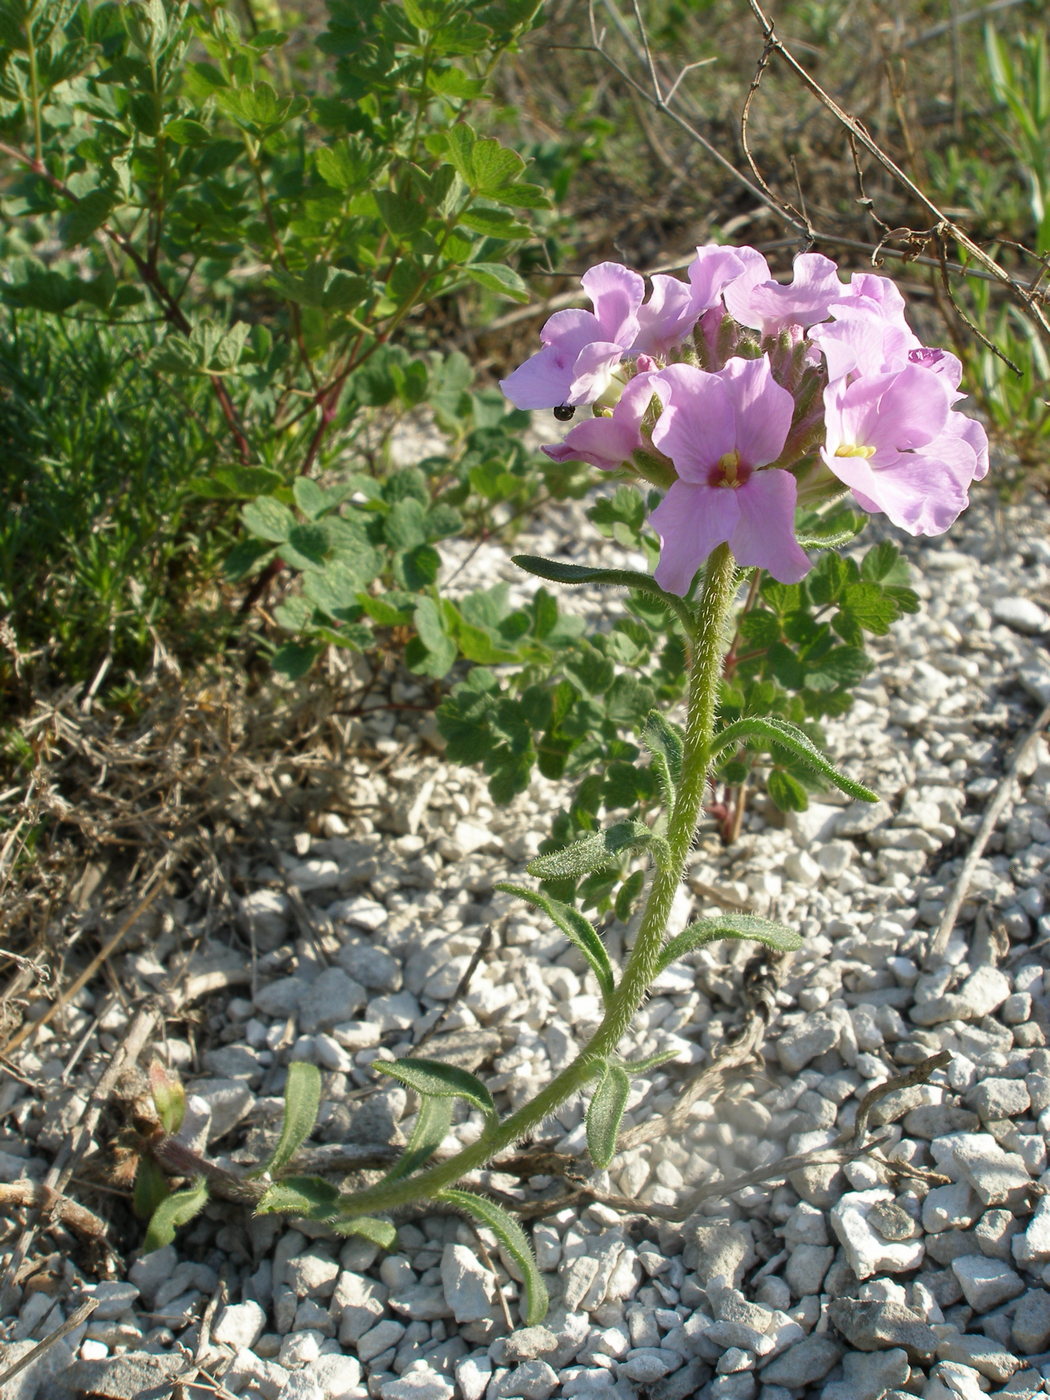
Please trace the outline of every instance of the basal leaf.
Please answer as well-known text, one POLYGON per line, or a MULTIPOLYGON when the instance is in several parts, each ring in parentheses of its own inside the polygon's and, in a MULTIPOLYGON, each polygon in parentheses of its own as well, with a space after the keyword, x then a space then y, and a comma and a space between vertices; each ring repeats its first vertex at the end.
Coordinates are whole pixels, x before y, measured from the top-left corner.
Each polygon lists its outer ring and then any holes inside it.
POLYGON ((168 1196, 158 1205, 151 1218, 143 1245, 143 1252, 148 1253, 172 1243, 178 1228, 195 1218, 208 1202, 209 1196, 204 1178, 198 1178, 191 1187, 175 1192, 168 1196))
POLYGON ((714 756, 727 748, 757 738, 789 750, 811 768, 848 795, 862 801, 877 802, 879 797, 868 788, 840 773, 800 728, 776 716, 761 717, 745 717, 723 728, 715 737, 712 751, 714 756))
POLYGON ((442 1098, 462 1098, 481 1110, 492 1119, 496 1118, 496 1109, 490 1092, 476 1076, 458 1067, 423 1058, 403 1058, 393 1062, 374 1061, 372 1067, 378 1071, 392 1076, 421 1095, 442 1098))
POLYGON ((440 1193, 440 1198, 491 1230, 518 1267, 523 1277, 526 1294, 524 1321, 527 1326, 538 1326, 547 1314, 548 1296, 537 1266, 531 1245, 519 1222, 495 1202, 467 1191, 449 1188, 440 1193))
POLYGON ((384 1249, 390 1249, 397 1241, 397 1230, 394 1224, 384 1219, 364 1216, 331 1219, 326 1222, 335 1233, 345 1236, 359 1235, 384 1249))
POLYGON ((292 1176, 271 1185, 256 1205, 256 1214, 290 1213, 307 1219, 325 1220, 337 1210, 340 1197, 339 1189, 323 1178, 313 1176, 292 1176))
POLYGON ((630 1079, 624 1068, 606 1061, 600 1080, 586 1111, 586 1130, 589 1156, 598 1169, 606 1169, 615 1154, 617 1137, 630 1090, 630 1079))
POLYGON ((303 1061, 293 1061, 288 1068, 284 1097, 284 1112, 280 1138, 271 1156, 253 1175, 279 1175, 313 1130, 320 1105, 322 1080, 319 1069, 313 1064, 303 1061))
POLYGON ((793 951, 802 946, 802 937, 787 925, 744 913, 728 912, 714 917, 695 921, 665 945, 661 953, 659 965, 661 970, 688 953, 714 942, 726 940, 757 941, 777 951, 793 951))
POLYGON ((614 973, 606 950, 598 933, 583 915, 570 906, 545 894, 509 883, 497 883, 496 889, 516 896, 545 912, 585 957, 596 977, 604 999, 608 1000, 615 988, 614 973))

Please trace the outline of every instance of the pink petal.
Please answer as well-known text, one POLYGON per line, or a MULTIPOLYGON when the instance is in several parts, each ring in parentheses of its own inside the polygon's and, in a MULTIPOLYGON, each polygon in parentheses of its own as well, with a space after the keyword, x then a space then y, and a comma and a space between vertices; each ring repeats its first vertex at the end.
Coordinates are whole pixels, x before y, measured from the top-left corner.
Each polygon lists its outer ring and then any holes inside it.
POLYGON ((765 335, 776 334, 792 325, 808 327, 826 318, 831 304, 841 298, 843 291, 836 264, 821 254, 801 254, 795 259, 793 281, 786 287, 771 279, 744 289, 741 281, 730 284, 725 293, 726 305, 737 320, 765 335))
POLYGON ((546 345, 499 383, 504 396, 519 409, 534 409, 551 408, 567 403, 569 394, 575 355, 566 356, 559 345, 546 345))
POLYGON ((568 405, 576 406, 594 402, 604 393, 623 357, 623 348, 617 343, 597 341, 586 345, 576 358, 569 383, 567 396, 562 402, 568 405))
POLYGON ((641 424, 653 392, 646 374, 631 380, 610 416, 596 417, 582 422, 570 430, 563 442, 556 446, 543 446, 543 452, 555 461, 580 460, 604 470, 617 470, 627 463, 634 451, 642 446, 641 424))
POLYGON ((630 349, 633 354, 644 353, 661 357, 688 338, 700 314, 693 306, 691 287, 679 279, 658 274, 651 277, 652 291, 648 300, 638 310, 639 333, 630 349))
POLYGON ((729 537, 729 545, 737 561, 744 566, 754 566, 768 570, 781 583, 796 583, 808 572, 812 564, 795 539, 794 526, 797 484, 791 473, 778 469, 754 472, 746 483, 732 493, 738 498, 739 522, 729 537))
POLYGON ((758 359, 731 358, 719 375, 729 390, 736 417, 735 445, 743 464, 752 467, 761 467, 777 459, 783 449, 793 416, 794 402, 790 393, 774 381, 768 359, 764 356, 758 359))
POLYGON ((601 340, 616 342, 625 348, 633 342, 638 333, 636 314, 644 296, 644 280, 641 275, 619 264, 605 262, 589 269, 582 277, 582 284, 594 306, 594 313, 599 323, 601 340))
MULTIPOLYGON (((696 247, 696 256, 688 269, 693 306, 698 315, 717 305, 724 287, 748 268, 748 261, 744 254, 752 254, 759 260, 764 270, 764 275, 768 277, 768 265, 763 258, 752 249, 747 248, 738 250, 713 244, 696 247)), ((759 268, 752 259, 752 265, 757 272, 759 268)))
POLYGON ((673 483, 662 502, 649 517, 662 542, 661 557, 653 575, 660 586, 681 596, 686 596, 694 576, 716 546, 728 540, 739 520, 738 491, 680 481, 673 483))
POLYGON ((652 443, 671 458, 680 477, 689 482, 707 482, 708 474, 722 456, 736 448, 736 417, 728 389, 721 376, 707 373, 692 366, 676 363, 652 377, 652 388, 665 407, 652 433, 652 443))

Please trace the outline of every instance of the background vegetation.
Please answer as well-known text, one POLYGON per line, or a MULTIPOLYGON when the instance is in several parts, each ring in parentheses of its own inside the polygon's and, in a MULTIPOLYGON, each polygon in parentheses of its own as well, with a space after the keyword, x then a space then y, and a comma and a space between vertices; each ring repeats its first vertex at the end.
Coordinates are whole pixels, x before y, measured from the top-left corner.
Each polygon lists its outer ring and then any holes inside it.
MULTIPOLYGON (((590 515, 602 532, 641 553, 648 547, 639 493, 551 463, 522 444, 527 419, 503 402, 494 381, 530 351, 544 315, 576 298, 580 272, 607 257, 652 271, 684 266, 700 242, 752 242, 783 269, 807 242, 858 269, 877 257, 904 282, 927 340, 952 342, 999 447, 994 489, 1045 489, 1050 415, 1043 290, 1050 250, 1050 70, 1040 0, 982 6, 964 14, 943 0, 900 7, 881 0, 790 0, 774 13, 777 36, 812 78, 809 87, 764 38, 760 11, 746 0, 652 0, 636 13, 609 0, 497 0, 479 7, 450 0, 194 3, 1 0, 0 18, 0 434, 6 510, 0 517, 0 708, 9 760, 5 857, 48 826, 25 806, 26 786, 40 785, 39 710, 72 695, 79 710, 134 722, 157 674, 206 677, 249 693, 269 666, 293 682, 349 651, 361 662, 346 709, 361 708, 394 664, 416 674, 442 718, 452 757, 485 765, 497 801, 521 789, 537 766, 551 777, 603 763, 565 818, 564 840, 607 807, 632 811, 651 797, 632 732, 655 699, 670 707, 681 691, 681 647, 660 611, 635 594, 630 622, 593 639, 541 589, 531 608, 511 608, 504 588, 450 594, 449 538, 512 540, 545 501, 596 494, 590 515), (889 160, 877 160, 828 104, 856 115, 889 160), (402 423, 427 434, 427 455, 406 460, 399 448, 402 423)), ((749 661, 734 674, 726 702, 745 713, 752 700, 809 726, 844 708, 864 664, 862 632, 883 632, 912 601, 895 561, 883 552, 851 579, 827 567, 791 595, 768 585, 753 590, 749 661), (779 643, 804 635, 814 654, 808 681, 777 663, 779 643), (833 604, 835 624, 813 630, 812 609, 833 604)), ((736 793, 757 766, 781 806, 804 806, 810 778, 777 749, 731 755, 723 778, 736 793)), ((608 907, 622 869, 584 893, 608 907)))

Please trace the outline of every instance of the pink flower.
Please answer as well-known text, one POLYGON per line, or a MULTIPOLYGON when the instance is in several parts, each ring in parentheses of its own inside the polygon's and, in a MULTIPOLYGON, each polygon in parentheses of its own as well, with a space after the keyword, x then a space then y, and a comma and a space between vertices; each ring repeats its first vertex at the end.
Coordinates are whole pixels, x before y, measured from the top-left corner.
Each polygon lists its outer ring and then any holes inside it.
POLYGON ((902 369, 909 363, 919 364, 947 378, 953 389, 957 389, 962 375, 961 361, 947 351, 923 346, 905 320, 903 295, 887 277, 854 273, 848 292, 830 306, 831 321, 813 327, 809 334, 824 356, 830 381, 848 376, 881 374, 902 369))
POLYGON ((950 410, 957 395, 949 377, 911 361, 900 371, 835 381, 825 390, 826 442, 821 454, 828 468, 849 487, 864 510, 885 513, 894 524, 916 536, 943 533, 967 505, 969 484, 987 471, 987 443, 983 428, 973 420, 950 410))
POLYGON ((580 280, 594 307, 594 313, 575 309, 555 312, 540 331, 542 348, 508 376, 499 385, 508 399, 519 409, 536 409, 592 403, 603 394, 622 358, 639 333, 638 311, 644 294, 644 280, 640 274, 608 261, 589 269, 580 280))
POLYGON ((561 444, 543 447, 542 451, 552 459, 561 462, 573 460, 586 462, 604 470, 617 470, 627 464, 635 451, 643 446, 641 423, 653 396, 652 373, 638 375, 630 381, 610 416, 596 416, 580 423, 570 430, 561 444))
POLYGON ((745 259, 745 272, 725 287, 724 300, 728 311, 740 324, 760 332, 764 336, 775 335, 791 327, 807 328, 825 319, 832 303, 841 299, 844 292, 836 264, 819 253, 801 254, 795 259, 793 281, 787 287, 773 279, 765 258, 752 248, 738 250, 745 259))
POLYGON ((717 545, 726 541, 740 564, 768 569, 781 582, 797 582, 811 566, 794 537, 795 479, 788 471, 774 468, 761 470, 780 455, 792 421, 792 395, 774 382, 767 358, 755 360, 732 359, 715 375, 686 365, 674 365, 653 376, 652 386, 665 407, 652 433, 653 444, 672 459, 679 476, 650 518, 664 545, 654 577, 661 586, 685 597, 698 569, 717 545))

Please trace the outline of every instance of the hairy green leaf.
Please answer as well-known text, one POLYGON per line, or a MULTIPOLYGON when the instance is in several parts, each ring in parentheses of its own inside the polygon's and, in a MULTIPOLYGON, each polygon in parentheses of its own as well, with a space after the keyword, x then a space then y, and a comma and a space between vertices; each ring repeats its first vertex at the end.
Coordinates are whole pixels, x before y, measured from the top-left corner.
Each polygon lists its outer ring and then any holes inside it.
POLYGON ((856 799, 871 802, 880 801, 876 793, 839 772, 800 728, 776 716, 761 717, 745 717, 725 727, 715 736, 712 753, 716 755, 729 747, 757 738, 789 750, 811 768, 848 795, 856 799))
POLYGON ((372 1067, 379 1072, 392 1076, 424 1097, 449 1098, 462 1098, 481 1110, 493 1120, 496 1116, 496 1108, 489 1090, 476 1076, 459 1067, 428 1059, 407 1057, 391 1062, 374 1060, 372 1067))
POLYGON ((600 1079, 586 1111, 586 1131, 589 1155, 597 1169, 606 1169, 615 1154, 617 1137, 630 1090, 630 1078, 621 1066, 607 1061, 603 1066, 600 1079))
POLYGON ((547 1312, 548 1296, 537 1266, 531 1245, 520 1223, 501 1207, 489 1199, 463 1190, 450 1188, 440 1192, 440 1198, 490 1229, 518 1267, 523 1277, 526 1294, 524 1321, 527 1326, 535 1326, 542 1322, 547 1312))
POLYGON ((442 1097, 423 1095, 412 1133, 404 1151, 399 1159, 383 1178, 383 1182, 392 1182, 405 1178, 424 1165, 439 1147, 447 1134, 452 1122, 454 1100, 452 1096, 442 1097))
POLYGON ((495 888, 519 897, 547 914, 585 957, 595 975, 604 998, 608 1000, 615 987, 614 973, 606 950, 598 933, 584 916, 572 907, 543 893, 501 881, 495 888))
POLYGON ((195 1218, 203 1209, 209 1198, 207 1186, 204 1178, 198 1178, 191 1187, 175 1192, 168 1196, 157 1206, 151 1218, 143 1245, 143 1253, 149 1253, 172 1243, 178 1228, 195 1218))
POLYGON ((590 835, 562 849, 536 857, 527 866, 528 873, 540 879, 546 879, 570 876, 576 878, 591 872, 603 870, 618 863, 620 856, 627 850, 642 847, 651 847, 658 862, 663 855, 665 843, 643 823, 636 821, 626 821, 615 824, 604 831, 590 835))
POLYGON ((315 1124, 320 1105, 322 1080, 319 1069, 313 1064, 303 1061, 294 1061, 289 1065, 284 1095, 284 1112, 280 1138, 273 1152, 267 1160, 253 1175, 269 1174, 276 1175, 282 1171, 310 1134, 315 1124))
POLYGON ((275 1183, 268 1188, 257 1204, 256 1214, 287 1213, 314 1220, 326 1220, 337 1210, 340 1194, 336 1186, 322 1178, 314 1176, 292 1176, 275 1183))
POLYGON ((757 916, 733 912, 726 913, 693 922, 681 933, 667 943, 661 952, 659 966, 661 970, 688 953, 714 942, 726 940, 757 941, 777 951, 793 951, 802 946, 802 939, 798 933, 786 925, 757 916))

